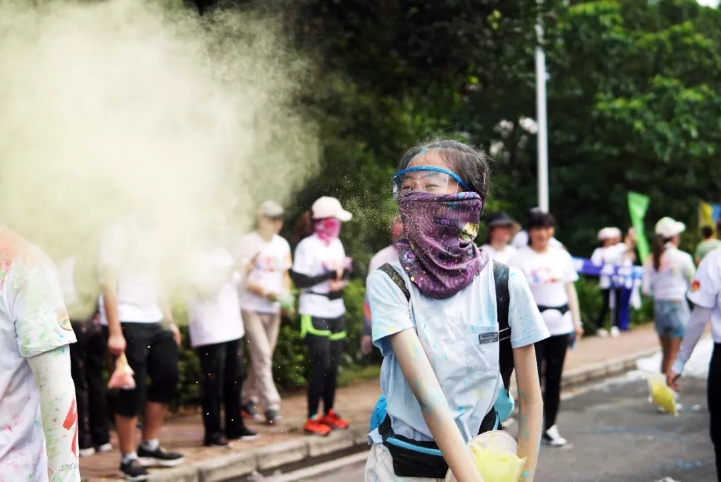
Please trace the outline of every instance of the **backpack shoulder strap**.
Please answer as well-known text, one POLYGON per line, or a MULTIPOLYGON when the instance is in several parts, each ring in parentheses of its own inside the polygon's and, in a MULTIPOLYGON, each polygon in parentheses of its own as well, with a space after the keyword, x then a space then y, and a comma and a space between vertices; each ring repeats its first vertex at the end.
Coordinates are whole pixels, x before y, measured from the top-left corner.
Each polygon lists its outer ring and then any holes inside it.
POLYGON ((504 386, 508 389, 510 385, 510 380, 514 367, 512 347, 510 342, 511 334, 511 328, 509 322, 509 313, 510 297, 508 284, 509 278, 509 270, 507 266, 502 263, 496 261, 492 261, 496 295, 497 318, 499 325, 499 364, 504 386))
POLYGON ((402 277, 395 268, 388 263, 385 263, 377 269, 382 270, 398 287, 402 292, 409 303, 410 301, 411 295, 405 282, 402 277))

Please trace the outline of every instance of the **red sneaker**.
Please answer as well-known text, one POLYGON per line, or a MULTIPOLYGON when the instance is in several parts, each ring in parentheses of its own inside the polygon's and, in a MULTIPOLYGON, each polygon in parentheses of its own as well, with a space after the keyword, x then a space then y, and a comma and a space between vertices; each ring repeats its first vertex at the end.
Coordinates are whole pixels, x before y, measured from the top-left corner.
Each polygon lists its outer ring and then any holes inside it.
POLYGON ((346 429, 349 427, 349 423, 341 418, 341 417, 332 410, 329 410, 327 414, 321 418, 320 423, 324 424, 332 429, 346 429))
POLYGON ((309 419, 304 426, 304 431, 309 434, 321 436, 325 436, 329 435, 331 431, 330 427, 320 422, 317 418, 317 415, 313 418, 309 419))

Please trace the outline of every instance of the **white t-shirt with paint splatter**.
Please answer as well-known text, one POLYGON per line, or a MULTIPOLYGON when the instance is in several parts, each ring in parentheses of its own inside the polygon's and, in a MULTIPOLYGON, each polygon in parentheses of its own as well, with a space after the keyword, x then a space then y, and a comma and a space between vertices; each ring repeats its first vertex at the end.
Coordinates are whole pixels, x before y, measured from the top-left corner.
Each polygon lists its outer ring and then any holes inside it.
MULTIPOLYGON (((20 480, 34 482, 48 481, 47 455, 45 449, 45 440, 40 411, 40 394, 27 359, 75 342, 76 338, 70 324, 64 304, 56 268, 40 250, 7 228, 0 227, 0 480, 20 480)), ((76 427, 72 412, 69 416, 68 443, 73 443, 76 427)))
MULTIPOLYGON (((477 434, 482 420, 492 407, 502 384, 499 363, 499 342, 495 287, 492 264, 488 264, 472 283, 453 296, 443 299, 434 299, 423 295, 411 282, 399 262, 392 262, 393 266, 402 276, 411 294, 411 309, 402 292, 383 271, 374 271, 368 276, 367 289, 372 319, 372 339, 384 357, 381 371, 380 382, 395 433, 418 441, 432 441, 433 437, 425 421, 421 408, 403 374, 390 342, 389 336, 408 329, 415 329, 456 422, 466 442, 477 434)), ((549 333, 541 316, 523 274, 512 267, 509 272, 509 321, 512 347, 517 348, 533 344, 548 337, 549 333)), ((377 430, 368 435, 373 443, 381 444, 381 438, 377 430)))

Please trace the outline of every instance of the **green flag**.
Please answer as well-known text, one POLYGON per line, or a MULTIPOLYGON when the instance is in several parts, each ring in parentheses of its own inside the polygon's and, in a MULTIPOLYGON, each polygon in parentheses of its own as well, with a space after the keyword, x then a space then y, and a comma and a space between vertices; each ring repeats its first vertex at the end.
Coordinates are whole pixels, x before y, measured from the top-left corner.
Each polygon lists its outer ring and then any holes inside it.
POLYGON ((650 252, 649 245, 645 235, 644 218, 649 204, 649 200, 648 196, 632 192, 628 192, 628 204, 630 216, 636 237, 636 241, 641 263, 645 261, 650 252))

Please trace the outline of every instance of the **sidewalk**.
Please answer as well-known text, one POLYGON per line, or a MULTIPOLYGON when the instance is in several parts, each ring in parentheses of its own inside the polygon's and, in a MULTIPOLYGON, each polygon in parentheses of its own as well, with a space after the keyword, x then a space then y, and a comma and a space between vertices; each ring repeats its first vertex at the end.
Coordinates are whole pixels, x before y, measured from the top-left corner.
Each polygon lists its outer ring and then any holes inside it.
MULTIPOLYGON (((278 426, 272 426, 251 422, 248 426, 262 435, 258 440, 251 442, 235 442, 230 449, 206 448, 201 446, 203 434, 200 414, 178 417, 169 420, 161 433, 161 443, 165 448, 180 451, 186 455, 186 465, 179 469, 157 471, 158 480, 221 481, 251 473, 255 468, 266 470, 364 443, 370 416, 380 393, 378 380, 339 389, 335 404, 338 410, 351 424, 351 430, 343 433, 335 433, 325 439, 305 436, 301 430, 307 416, 305 395, 295 395, 284 399, 281 411, 284 418, 278 426)), ((579 383, 629 369, 635 366, 635 360, 659 349, 657 337, 652 324, 622 334, 619 338, 590 338, 579 341, 566 359, 564 385, 579 383)), ((98 481, 116 480, 120 454, 116 451, 81 459, 81 471, 83 478, 98 481)), ((117 440, 114 433, 112 444, 117 448, 117 440)))

